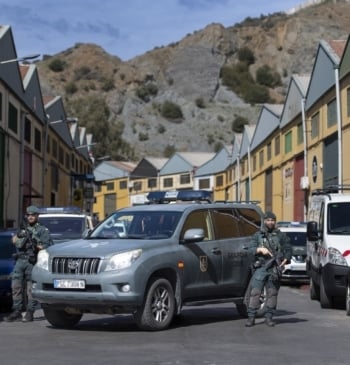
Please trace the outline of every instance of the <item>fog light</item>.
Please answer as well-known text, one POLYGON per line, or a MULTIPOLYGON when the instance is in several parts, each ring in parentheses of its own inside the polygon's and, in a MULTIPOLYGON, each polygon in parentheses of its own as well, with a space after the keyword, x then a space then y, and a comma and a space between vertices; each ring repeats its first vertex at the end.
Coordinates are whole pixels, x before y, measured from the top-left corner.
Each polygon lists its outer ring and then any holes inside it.
POLYGON ((129 284, 126 284, 121 287, 121 291, 125 293, 129 292, 130 290, 131 289, 129 284))

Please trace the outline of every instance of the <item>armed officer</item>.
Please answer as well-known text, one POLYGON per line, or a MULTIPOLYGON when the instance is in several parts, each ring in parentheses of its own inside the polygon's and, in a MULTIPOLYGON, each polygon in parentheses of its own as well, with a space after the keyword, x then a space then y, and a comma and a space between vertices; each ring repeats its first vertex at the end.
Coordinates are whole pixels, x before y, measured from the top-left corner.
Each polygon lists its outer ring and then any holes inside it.
POLYGON ((44 226, 38 222, 39 209, 35 206, 29 206, 26 211, 26 215, 28 224, 21 228, 13 238, 12 242, 17 248, 15 267, 11 275, 12 281, 12 295, 13 303, 12 312, 3 320, 10 322, 21 320, 24 322, 32 322, 36 303, 32 297, 32 285, 31 276, 33 267, 36 261, 38 251, 47 247, 51 244, 51 240, 49 230, 44 226), (27 296, 26 312, 23 318, 22 317, 22 311, 24 304, 24 298, 26 294, 27 296))
POLYGON ((291 260, 292 250, 288 236, 276 228, 276 216, 273 212, 267 211, 264 216, 264 226, 263 230, 256 233, 253 237, 252 241, 251 252, 255 254, 256 260, 254 266, 254 273, 253 273, 250 297, 248 307, 248 319, 246 323, 246 327, 252 327, 255 323, 255 319, 256 313, 260 305, 260 296, 264 286, 266 286, 266 304, 265 323, 270 327, 274 327, 273 315, 277 305, 277 298, 280 285, 280 279, 283 268, 286 263, 291 260))

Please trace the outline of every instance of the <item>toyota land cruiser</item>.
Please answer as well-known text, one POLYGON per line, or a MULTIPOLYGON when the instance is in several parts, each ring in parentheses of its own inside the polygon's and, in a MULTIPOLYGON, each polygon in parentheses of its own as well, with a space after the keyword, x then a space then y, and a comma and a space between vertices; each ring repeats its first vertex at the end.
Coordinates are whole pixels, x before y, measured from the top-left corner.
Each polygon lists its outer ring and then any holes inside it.
MULTIPOLYGON (((248 253, 250 238, 257 230, 261 229, 262 217, 261 209, 254 203, 226 203, 200 202, 201 191, 162 193, 164 198, 159 200, 159 192, 155 204, 131 207, 119 210, 110 215, 85 238, 52 246, 39 252, 38 261, 33 270, 33 295, 41 304, 47 320, 55 327, 67 328, 75 326, 85 313, 109 314, 132 313, 140 329, 148 330, 163 330, 169 326, 174 316, 180 314, 182 306, 206 304, 217 302, 235 302, 239 314, 246 316, 244 297, 251 275, 252 255, 248 253), (171 204, 160 204, 172 200, 187 200, 187 202, 171 204), (123 234, 118 233, 120 224, 124 227, 123 234)), ((203 192, 204 201, 208 201, 207 192, 203 192)), ((155 202, 150 195, 148 201, 155 202)))

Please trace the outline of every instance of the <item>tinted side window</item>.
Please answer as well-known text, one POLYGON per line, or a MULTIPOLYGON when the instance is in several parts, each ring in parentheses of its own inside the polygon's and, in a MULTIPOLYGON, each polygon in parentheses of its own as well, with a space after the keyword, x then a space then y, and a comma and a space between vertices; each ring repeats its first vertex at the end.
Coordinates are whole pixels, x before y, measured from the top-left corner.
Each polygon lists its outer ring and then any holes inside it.
POLYGON ((261 217, 259 213, 254 209, 242 207, 237 209, 237 214, 239 215, 240 219, 240 226, 241 235, 243 235, 247 236, 252 235, 260 229, 261 225, 261 217))
POLYGON ((185 232, 189 229, 196 228, 200 228, 204 230, 204 234, 205 236, 204 240, 211 240, 213 239, 213 235, 211 223, 209 214, 208 210, 200 210, 190 213, 185 222, 182 229, 181 235, 181 239, 183 239, 184 235, 185 232))
POLYGON ((212 216, 215 229, 215 233, 216 239, 222 239, 238 237, 240 236, 239 227, 239 221, 238 217, 234 215, 233 209, 216 209, 211 211, 212 216))

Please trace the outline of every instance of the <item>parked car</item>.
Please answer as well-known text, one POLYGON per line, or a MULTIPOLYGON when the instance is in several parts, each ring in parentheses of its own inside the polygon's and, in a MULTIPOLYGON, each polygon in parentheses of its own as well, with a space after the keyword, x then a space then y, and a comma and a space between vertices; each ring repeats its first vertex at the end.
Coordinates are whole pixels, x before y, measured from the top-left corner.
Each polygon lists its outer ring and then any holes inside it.
POLYGON ((282 276, 282 283, 289 284, 305 284, 309 282, 309 276, 307 275, 306 266, 307 247, 306 244, 307 240, 306 235, 306 222, 278 222, 278 226, 280 230, 286 233, 290 239, 290 243, 292 247, 292 255, 291 262, 285 266, 282 276))
POLYGON ((13 229, 1 229, 0 232, 0 303, 1 309, 5 310, 9 310, 12 305, 12 301, 11 280, 10 275, 13 270, 15 262, 13 255, 16 251, 15 247, 11 241, 12 236, 17 232, 13 229))
POLYGON ((88 231, 93 229, 93 222, 91 216, 82 213, 79 208, 73 207, 50 207, 46 208, 40 208, 39 222, 45 225, 49 230, 53 243, 60 243, 71 240, 82 238, 88 231))
POLYGON ((85 239, 55 245, 39 252, 38 261, 33 270, 33 296, 40 302, 47 320, 55 327, 67 328, 75 326, 85 313, 111 314, 132 313, 139 328, 146 330, 162 330, 167 328, 176 314, 180 314, 182 307, 188 305, 201 305, 219 301, 235 303, 238 311, 244 317, 247 313, 244 299, 251 276, 251 265, 255 256, 248 252, 252 235, 261 228, 263 214, 258 206, 252 203, 207 203, 207 191, 203 196, 204 202, 199 202, 201 196, 195 191, 193 198, 188 192, 179 192, 169 200, 170 194, 164 193, 167 203, 171 200, 187 200, 187 202, 163 204, 159 196, 155 199, 149 196, 148 201, 157 203, 120 209, 108 217, 93 230, 85 239), (120 222, 124 222, 122 232, 120 230, 120 222))

